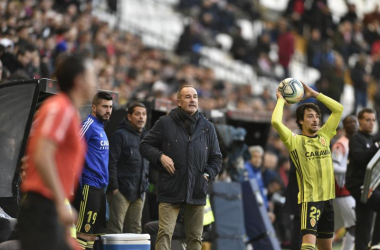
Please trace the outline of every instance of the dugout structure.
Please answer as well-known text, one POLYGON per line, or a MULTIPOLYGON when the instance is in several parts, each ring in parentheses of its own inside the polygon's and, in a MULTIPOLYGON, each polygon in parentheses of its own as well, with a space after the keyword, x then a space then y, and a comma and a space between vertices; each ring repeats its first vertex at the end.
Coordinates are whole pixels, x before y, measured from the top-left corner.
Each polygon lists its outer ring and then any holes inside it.
POLYGON ((18 171, 19 163, 25 151, 27 140, 30 130, 34 113, 37 107, 40 88, 40 80, 25 80, 23 81, 14 81, 6 83, 0 85, 0 101, 2 109, 0 113, 0 162, 0 205, 11 217, 16 217, 18 209, 18 190, 19 184, 18 171))
MULTIPOLYGON (((0 113, 0 193, 0 205, 6 213, 15 218, 18 212, 18 204, 20 203, 19 190, 20 183, 19 174, 19 167, 21 159, 24 155, 34 115, 44 100, 55 94, 59 91, 57 82, 50 79, 33 79, 31 80, 16 80, 0 84, 0 101, 2 109, 0 113)), ((91 100, 89 100, 80 110, 82 121, 91 111, 91 100)), ((109 91, 105 91, 110 93, 113 97, 115 106, 118 104, 118 93, 109 91)))
POLYGON ((366 203, 368 199, 369 199, 371 195, 373 190, 374 190, 379 186, 380 182, 380 150, 377 151, 377 152, 368 164, 366 168, 363 191, 362 193, 361 200, 364 203, 366 203))

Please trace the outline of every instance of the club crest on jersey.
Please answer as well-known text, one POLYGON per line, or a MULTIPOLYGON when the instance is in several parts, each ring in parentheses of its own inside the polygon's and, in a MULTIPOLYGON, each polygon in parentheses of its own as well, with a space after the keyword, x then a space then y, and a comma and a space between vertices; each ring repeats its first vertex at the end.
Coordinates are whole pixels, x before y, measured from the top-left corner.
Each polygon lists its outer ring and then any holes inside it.
POLYGON ((313 219, 310 219, 310 223, 313 228, 316 224, 316 222, 315 218, 311 218, 313 219))
POLYGON ((321 136, 320 141, 323 146, 326 146, 326 141, 323 136, 322 138, 321 136))
POLYGON ((91 230, 91 225, 90 224, 86 224, 85 227, 85 232, 89 232, 90 228, 91 230))

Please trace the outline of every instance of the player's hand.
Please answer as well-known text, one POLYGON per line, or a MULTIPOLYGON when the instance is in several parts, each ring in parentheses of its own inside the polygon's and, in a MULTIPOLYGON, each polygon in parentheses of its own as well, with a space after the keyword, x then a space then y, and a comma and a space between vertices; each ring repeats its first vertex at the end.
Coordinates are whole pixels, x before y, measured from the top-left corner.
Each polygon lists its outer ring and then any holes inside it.
POLYGON ((174 174, 175 170, 174 164, 173 160, 169 157, 163 154, 162 153, 161 160, 160 158, 161 163, 166 170, 170 175, 174 174))
POLYGON ((29 157, 30 156, 23 156, 21 160, 21 163, 19 173, 21 180, 24 180, 26 176, 26 172, 27 166, 28 166, 27 161, 29 157))
POLYGON ((59 221, 61 222, 65 229, 66 234, 69 235, 70 235, 70 228, 75 222, 75 217, 73 212, 63 201, 62 203, 56 204, 56 208, 58 216, 59 221))
POLYGON ((117 192, 119 192, 119 189, 115 189, 115 190, 107 192, 106 197, 109 204, 111 204, 113 199, 113 196, 116 195, 117 192))
POLYGON ((273 223, 274 223, 276 219, 276 215, 272 212, 268 212, 268 216, 272 224, 273 223))
POLYGON ((282 95, 280 91, 279 90, 278 88, 276 93, 277 99, 283 99, 285 103, 286 106, 290 106, 290 105, 282 95))
POLYGON ((308 99, 306 98, 312 97, 316 98, 319 94, 320 93, 314 90, 303 82, 301 81, 300 81, 302 84, 304 88, 304 98, 303 96, 302 100, 308 99))
POLYGON ((71 237, 68 237, 67 240, 68 244, 71 248, 73 250, 81 250, 84 249, 80 247, 76 239, 71 237))

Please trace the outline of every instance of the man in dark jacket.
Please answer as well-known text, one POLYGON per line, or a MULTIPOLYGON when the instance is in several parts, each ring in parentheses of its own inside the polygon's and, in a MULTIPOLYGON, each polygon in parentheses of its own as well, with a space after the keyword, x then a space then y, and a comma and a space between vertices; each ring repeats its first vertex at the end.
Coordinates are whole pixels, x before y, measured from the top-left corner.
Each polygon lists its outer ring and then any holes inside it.
POLYGON ((110 216, 107 228, 107 233, 142 233, 141 223, 142 212, 146 191, 148 186, 149 164, 147 160, 140 155, 139 149, 139 145, 146 132, 144 128, 147 119, 146 108, 144 104, 137 102, 129 104, 127 117, 123 119, 118 129, 113 134, 110 139, 109 176, 108 196, 110 204, 110 216))
POLYGON ((177 217, 181 207, 184 207, 184 220, 186 236, 187 249, 200 250, 203 224, 203 216, 208 188, 208 182, 219 173, 222 162, 222 158, 214 126, 198 111, 198 97, 197 92, 192 86, 184 85, 177 91, 177 99, 178 107, 172 110, 169 115, 161 117, 140 144, 140 153, 158 168, 157 199, 159 203, 159 229, 156 244, 156 250, 171 249, 171 240, 177 217))
MULTIPOLYGON (((367 249, 370 238, 370 234, 373 222, 374 211, 380 213, 380 192, 378 189, 373 191, 371 196, 366 203, 361 203, 362 188, 364 181, 366 169, 367 165, 379 149, 379 139, 371 135, 373 131, 376 122, 375 111, 369 108, 364 108, 358 113, 359 131, 350 137, 349 146, 349 163, 347 168, 346 181, 346 186, 350 193, 354 198, 356 202, 356 206, 355 210, 356 214, 356 228, 359 229, 355 231, 355 250, 363 250, 367 249)), ((377 244, 379 235, 377 231, 380 225, 380 220, 377 219, 374 232, 373 233, 374 239, 372 240, 372 244, 377 244)))

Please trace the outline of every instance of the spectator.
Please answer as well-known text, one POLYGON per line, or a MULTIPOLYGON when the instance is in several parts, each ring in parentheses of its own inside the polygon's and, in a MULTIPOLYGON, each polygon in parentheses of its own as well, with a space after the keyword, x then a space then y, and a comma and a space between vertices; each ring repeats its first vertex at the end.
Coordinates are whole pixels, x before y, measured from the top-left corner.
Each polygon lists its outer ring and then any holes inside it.
POLYGON ((291 20, 292 24, 297 30, 299 34, 302 34, 303 32, 303 15, 305 10, 305 6, 304 0, 289 0, 287 6, 285 13, 289 18, 291 20))
POLYGON ((60 53, 65 52, 67 51, 72 52, 76 51, 76 46, 75 42, 77 38, 77 34, 78 32, 76 26, 69 28, 64 31, 62 39, 57 43, 55 50, 55 56, 57 57, 60 53))
POLYGON ((256 180, 260 190, 260 193, 263 198, 265 206, 268 211, 269 208, 268 201, 263 178, 261 171, 262 164, 264 153, 264 149, 260 146, 252 146, 248 148, 251 157, 249 161, 245 162, 244 166, 248 179, 254 179, 256 180))
POLYGON ((269 54, 271 45, 270 36, 271 35, 266 32, 264 32, 258 39, 256 47, 254 49, 254 54, 255 58, 258 58, 260 54, 260 53, 264 53, 269 54))
MULTIPOLYGON (((344 89, 345 82, 344 79, 344 72, 345 66, 343 58, 339 53, 335 53, 333 65, 325 65, 323 70, 322 71, 322 78, 326 79, 327 83, 327 88, 325 93, 327 94, 333 99, 339 102, 344 89)), ((322 113, 326 113, 326 109, 322 109, 322 113)))
POLYGON ((183 32, 180 37, 176 48, 176 53, 179 55, 190 55, 193 51, 193 46, 199 45, 203 45, 200 37, 197 33, 198 28, 196 23, 192 23, 187 25, 186 25, 183 32))
POLYGON ((243 37, 242 34, 242 30, 240 27, 236 27, 236 31, 234 36, 233 37, 233 42, 230 51, 234 59, 243 61, 243 62, 247 63, 252 64, 253 62, 252 58, 253 54, 249 44, 243 37))
POLYGON ((121 122, 118 129, 110 138, 110 160, 109 164, 110 182, 107 190, 110 204, 110 217, 107 229, 107 233, 141 233, 142 230, 141 223, 142 212, 145 199, 145 193, 148 187, 149 167, 149 162, 144 158, 140 154, 138 147, 141 141, 145 136, 147 132, 144 128, 147 120, 147 114, 145 105, 138 102, 133 102, 128 107, 128 114, 121 122))
POLYGON ((358 17, 356 11, 356 5, 351 3, 349 3, 348 6, 348 11, 345 15, 341 17, 340 22, 342 23, 346 21, 348 21, 352 23, 353 24, 357 21, 358 17))
POLYGON ((339 31, 334 34, 333 38, 334 44, 334 50, 338 51, 343 57, 345 62, 347 62, 350 55, 354 52, 353 35, 352 28, 353 24, 349 21, 345 21, 345 22, 339 24, 338 30, 339 31))
POLYGON ((218 25, 219 21, 219 9, 217 5, 214 1, 210 0, 202 0, 201 9, 201 11, 199 15, 199 18, 201 25, 207 29, 210 29, 213 35, 214 33, 214 36, 217 32, 218 25))
POLYGON ((324 43, 321 39, 320 31, 317 29, 313 29, 311 32, 310 40, 308 41, 307 54, 308 65, 317 69, 321 70, 322 66, 324 62, 323 57, 324 53, 323 52, 324 43))
POLYGON ((288 23, 287 23, 286 19, 280 19, 278 25, 279 33, 278 42, 278 46, 279 50, 278 52, 280 65, 284 68, 284 73, 283 78, 288 78, 289 76, 289 69, 288 69, 290 61, 295 49, 295 41, 293 36, 288 27, 288 23))
POLYGON ((219 18, 218 31, 226 33, 228 34, 231 33, 231 30, 234 26, 236 21, 234 20, 236 19, 235 14, 234 8, 235 8, 233 4, 227 2, 224 8, 221 9, 219 13, 219 18))
POLYGON ((372 46, 372 44, 380 38, 378 31, 380 25, 379 24, 380 20, 374 19, 367 23, 368 22, 364 22, 364 24, 363 35, 366 42, 371 46, 372 46))
POLYGON ((353 33, 352 31, 353 40, 352 49, 353 53, 368 53, 370 50, 370 48, 364 37, 363 30, 363 24, 359 21, 358 21, 353 24, 353 33))
POLYGON ((353 82, 354 87, 355 99, 355 105, 354 112, 356 115, 358 108, 359 105, 363 108, 367 106, 367 91, 370 80, 370 76, 366 71, 366 58, 364 54, 361 54, 358 59, 354 68, 352 69, 351 74, 351 78, 353 82))
POLYGON ((11 74, 17 71, 22 71, 27 74, 31 79, 33 76, 33 75, 31 71, 31 65, 33 57, 33 52, 36 50, 30 45, 25 48, 20 49, 17 54, 17 59, 16 63, 9 68, 11 74))

